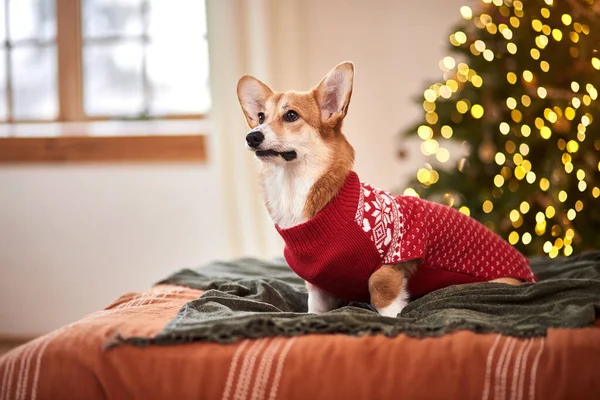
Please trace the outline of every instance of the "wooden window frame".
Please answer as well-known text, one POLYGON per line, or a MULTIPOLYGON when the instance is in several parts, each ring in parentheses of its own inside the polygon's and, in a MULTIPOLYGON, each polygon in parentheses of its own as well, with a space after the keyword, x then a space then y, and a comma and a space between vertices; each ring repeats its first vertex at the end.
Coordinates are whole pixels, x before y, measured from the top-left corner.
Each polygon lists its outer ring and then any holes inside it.
MULTIPOLYGON (((84 111, 83 84, 83 44, 81 0, 55 0, 57 29, 56 34, 57 64, 58 115, 56 120, 48 121, 27 121, 7 122, 11 124, 21 124, 30 122, 34 127, 33 137, 0 137, 0 163, 73 162, 163 161, 183 161, 206 162, 206 132, 198 132, 182 134, 158 133, 143 135, 129 135, 125 133, 119 133, 115 135, 88 136, 83 128, 80 133, 72 133, 62 136, 44 136, 44 126, 49 123, 96 123, 100 121, 109 121, 109 117, 87 116, 84 111)), ((201 114, 161 116, 160 120, 202 120, 206 116, 201 114)), ((154 121, 150 119, 144 122, 151 125, 154 121)))

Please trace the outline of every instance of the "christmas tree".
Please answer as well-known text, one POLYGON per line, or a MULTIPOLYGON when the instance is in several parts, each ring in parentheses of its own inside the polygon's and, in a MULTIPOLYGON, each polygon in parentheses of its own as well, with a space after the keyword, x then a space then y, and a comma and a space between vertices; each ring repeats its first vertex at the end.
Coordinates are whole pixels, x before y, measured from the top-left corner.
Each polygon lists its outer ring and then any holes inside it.
POLYGON ((450 36, 450 55, 440 62, 444 80, 429 86, 419 98, 425 112, 421 121, 403 134, 407 136, 417 135, 422 139, 421 150, 427 157, 428 163, 417 171, 416 178, 405 193, 439 201, 454 207, 480 221, 528 255, 547 253, 551 257, 600 247, 600 98, 600 0, 482 0, 478 11, 464 5, 460 10, 463 20, 450 36))

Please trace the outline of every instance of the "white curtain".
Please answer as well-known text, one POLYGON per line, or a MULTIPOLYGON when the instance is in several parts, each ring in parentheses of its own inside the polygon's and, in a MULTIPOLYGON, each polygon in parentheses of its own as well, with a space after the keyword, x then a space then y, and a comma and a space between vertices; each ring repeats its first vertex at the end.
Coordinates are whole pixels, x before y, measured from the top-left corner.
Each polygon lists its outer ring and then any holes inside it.
POLYGON ((212 101, 211 121, 214 125, 214 131, 210 137, 209 160, 219 171, 222 193, 225 200, 224 208, 231 255, 235 257, 245 256, 266 257, 282 256, 283 245, 265 209, 257 180, 257 169, 252 154, 244 148, 244 138, 248 129, 237 100, 236 87, 239 78, 249 73, 271 86, 273 90, 308 90, 305 73, 305 50, 302 39, 302 0, 207 0, 207 15, 212 101))

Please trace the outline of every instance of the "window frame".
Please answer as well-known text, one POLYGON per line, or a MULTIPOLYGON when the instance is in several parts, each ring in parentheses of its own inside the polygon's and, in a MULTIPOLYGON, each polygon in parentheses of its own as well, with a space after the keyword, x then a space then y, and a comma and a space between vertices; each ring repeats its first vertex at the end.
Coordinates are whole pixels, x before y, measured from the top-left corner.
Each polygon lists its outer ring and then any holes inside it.
MULTIPOLYGON (((58 136, 44 134, 45 126, 52 124, 96 124, 102 121, 115 121, 109 116, 87 116, 84 111, 83 80, 83 59, 82 0, 55 0, 56 14, 57 87, 58 103, 57 119, 47 120, 13 120, 12 111, 3 125, 31 124, 36 127, 32 137, 18 136, 0 137, 0 163, 39 162, 166 161, 206 161, 206 131, 182 134, 173 134, 167 131, 158 133, 150 125, 157 121, 161 121, 162 125, 170 120, 196 120, 206 122, 206 114, 175 114, 152 118, 131 120, 139 124, 141 122, 148 124, 148 135, 129 135, 121 130, 113 135, 93 136, 86 133, 87 129, 82 128, 79 133, 70 133, 58 136)), ((7 95, 9 101, 12 96, 7 95)))

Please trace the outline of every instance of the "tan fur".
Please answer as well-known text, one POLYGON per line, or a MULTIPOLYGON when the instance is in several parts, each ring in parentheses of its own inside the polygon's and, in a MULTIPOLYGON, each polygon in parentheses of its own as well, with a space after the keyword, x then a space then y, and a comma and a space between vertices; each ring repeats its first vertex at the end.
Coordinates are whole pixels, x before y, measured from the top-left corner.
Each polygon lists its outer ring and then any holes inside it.
POLYGON ((518 279, 509 277, 502 277, 504 278, 499 278, 491 280, 488 282, 495 283, 501 283, 513 285, 518 285, 522 283, 522 281, 518 279))
POLYGON ((371 298, 371 305, 377 309, 381 309, 391 304, 400 294, 405 273, 402 267, 391 265, 384 265, 370 276, 368 284, 371 298))

